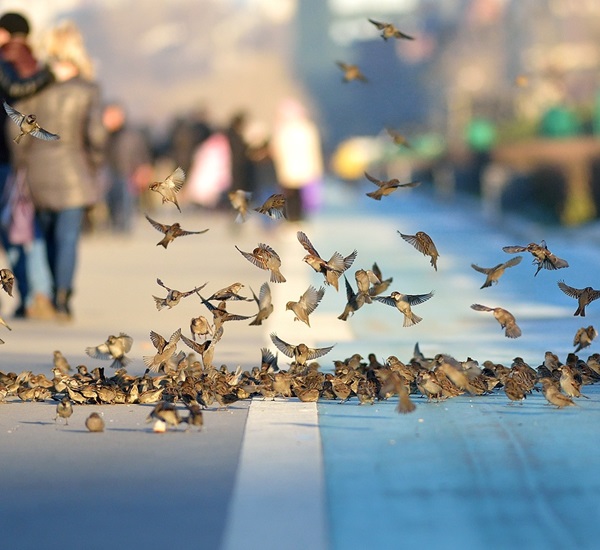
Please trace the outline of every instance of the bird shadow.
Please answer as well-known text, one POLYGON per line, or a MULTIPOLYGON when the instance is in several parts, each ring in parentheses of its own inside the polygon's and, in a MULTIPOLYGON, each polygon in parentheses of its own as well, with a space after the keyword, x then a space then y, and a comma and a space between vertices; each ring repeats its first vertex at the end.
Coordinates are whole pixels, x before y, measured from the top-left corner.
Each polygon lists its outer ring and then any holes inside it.
MULTIPOLYGON (((20 421, 19 424, 38 425, 55 425, 59 426, 57 423, 48 421, 20 421)), ((60 424, 60 425, 64 425, 65 424, 60 424)))

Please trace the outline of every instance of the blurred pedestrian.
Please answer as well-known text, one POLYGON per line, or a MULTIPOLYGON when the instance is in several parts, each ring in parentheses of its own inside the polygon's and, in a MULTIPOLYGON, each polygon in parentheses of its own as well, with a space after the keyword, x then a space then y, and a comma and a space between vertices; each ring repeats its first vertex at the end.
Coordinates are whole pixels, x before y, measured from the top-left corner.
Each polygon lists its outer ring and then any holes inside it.
POLYGON ((286 99, 280 105, 271 142, 271 152, 278 181, 286 198, 287 220, 292 221, 299 221, 304 218, 308 205, 317 205, 323 177, 323 162, 319 132, 315 123, 310 119, 304 106, 295 99, 286 99))
MULTIPOLYGON (((0 94, 10 105, 14 101, 34 94, 53 80, 52 72, 46 67, 41 67, 33 55, 27 41, 30 29, 27 19, 19 13, 9 12, 0 16, 0 94)), ((19 297, 14 313, 15 317, 25 317, 27 305, 31 306, 33 298, 30 294, 30 287, 27 266, 27 248, 31 244, 21 239, 16 239, 24 242, 15 242, 15 237, 11 239, 10 222, 13 212, 10 212, 9 199, 15 190, 11 190, 8 185, 11 172, 11 149, 5 130, 7 122, 7 115, 4 109, 0 109, 0 208, 3 213, 3 223, 0 223, 0 241, 5 251, 8 261, 15 276, 19 297)), ((9 182, 16 182, 14 177, 9 182)))
POLYGON ((245 133, 248 120, 246 112, 240 111, 233 116, 226 131, 226 135, 228 140, 231 154, 231 185, 230 190, 236 190, 240 189, 252 193, 255 191, 255 174, 254 165, 251 148, 246 139, 245 133))
POLYGON ((207 110, 201 107, 192 111, 187 116, 176 119, 170 134, 169 140, 170 148, 169 155, 176 166, 181 166, 187 175, 191 167, 194 154, 197 149, 212 133, 212 128, 208 121, 207 110))
POLYGON ((45 45, 45 50, 57 81, 33 97, 23 101, 18 107, 21 112, 35 113, 44 126, 61 136, 58 141, 44 141, 27 136, 15 149, 17 162, 25 168, 38 221, 45 241, 53 284, 54 304, 59 316, 66 320, 71 318, 71 302, 79 241, 84 211, 99 200, 98 170, 102 161, 106 132, 103 126, 99 87, 95 82, 92 64, 79 29, 72 22, 65 22, 50 30, 45 45))
POLYGON ((141 190, 147 187, 151 180, 153 171, 150 151, 144 135, 128 122, 125 108, 117 102, 106 104, 103 110, 103 123, 108 133, 105 154, 105 182, 107 186, 105 199, 108 210, 111 229, 116 232, 127 233, 131 231, 136 205, 137 198, 141 190))

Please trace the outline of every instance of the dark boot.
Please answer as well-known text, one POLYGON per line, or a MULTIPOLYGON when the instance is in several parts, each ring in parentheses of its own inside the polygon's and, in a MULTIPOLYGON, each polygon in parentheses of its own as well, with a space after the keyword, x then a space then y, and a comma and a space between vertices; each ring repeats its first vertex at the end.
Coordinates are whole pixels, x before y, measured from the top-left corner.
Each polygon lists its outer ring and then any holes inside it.
POLYGON ((55 304, 56 314, 58 319, 68 321, 72 319, 72 313, 70 307, 70 301, 72 293, 71 289, 57 289, 55 297, 55 304))

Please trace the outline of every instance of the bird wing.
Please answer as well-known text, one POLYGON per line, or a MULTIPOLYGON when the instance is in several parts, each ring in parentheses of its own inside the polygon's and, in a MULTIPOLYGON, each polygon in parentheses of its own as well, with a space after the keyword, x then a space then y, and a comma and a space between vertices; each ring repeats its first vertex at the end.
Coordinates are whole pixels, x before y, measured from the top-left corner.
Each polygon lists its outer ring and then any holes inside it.
POLYGON ((574 298, 579 298, 582 292, 582 289, 577 289, 568 285, 563 281, 562 280, 557 283, 559 288, 567 295, 574 298))
POLYGON ((431 293, 416 295, 405 295, 405 298, 407 302, 411 305, 417 305, 422 303, 428 300, 434 295, 434 291, 429 292, 431 293))
POLYGON ((309 286, 307 290, 303 294, 300 298, 300 302, 304 307, 308 315, 312 313, 316 309, 324 294, 325 290, 322 286, 318 291, 312 286, 309 286))
POLYGON ((12 107, 4 100, 3 105, 6 112, 13 122, 20 127, 21 123, 25 119, 25 115, 24 115, 12 107))
POLYGON ((181 167, 177 167, 164 181, 165 186, 173 190, 175 193, 181 190, 185 180, 185 172, 181 167))
POLYGON ((309 360, 313 360, 322 356, 326 354, 333 349, 334 345, 322 348, 309 348, 308 354, 307 355, 307 359, 309 360))
POLYGON ((552 253, 548 252, 547 257, 543 260, 542 265, 545 269, 554 270, 564 268, 569 266, 568 262, 556 256, 552 253))
POLYGON ((497 266, 493 268, 483 268, 475 264, 471 264, 471 267, 478 272, 488 275, 490 273, 499 266, 497 266))
POLYGON ((320 258, 319 254, 310 241, 304 232, 298 230, 297 237, 299 242, 309 254, 311 254, 320 258))
POLYGON ((387 305, 395 307, 396 306, 396 302, 392 296, 373 296, 376 300, 387 305))
POLYGON ((589 295, 589 300, 590 302, 600 298, 600 291, 596 290, 593 290, 589 295))
POLYGON ((165 288, 169 293, 172 289, 168 287, 163 283, 161 279, 157 278, 156 280, 157 284, 164 288, 165 288))
POLYGON ((153 344, 160 354, 160 352, 162 352, 167 344, 167 342, 163 336, 159 334, 154 331, 150 331, 150 338, 153 344))
POLYGON ((575 346, 579 343, 582 336, 586 330, 583 326, 582 328, 578 329, 578 330, 575 335, 573 341, 573 345, 575 346))
POLYGON ((152 226, 157 230, 163 233, 166 233, 170 226, 161 223, 156 221, 151 218, 146 214, 145 217, 152 226))
POLYGON ((280 258, 278 254, 268 245, 264 243, 258 243, 258 248, 262 249, 275 258, 280 261, 280 258))
POLYGON ((372 23, 374 25, 380 30, 384 29, 386 25, 385 23, 379 22, 372 19, 368 18, 368 21, 372 23))
POLYGON ((259 293, 259 297, 257 302, 261 310, 269 306, 272 302, 271 291, 268 282, 264 282, 261 286, 259 293))
POLYGON ((275 333, 271 333, 270 336, 273 343, 280 351, 290 358, 294 357, 294 347, 279 338, 275 333))
POLYGON ((347 279, 345 275, 344 276, 344 277, 346 289, 347 302, 350 303, 355 299, 356 295, 351 285, 347 279))
POLYGON ((180 293, 182 298, 186 297, 194 293, 197 293, 205 287, 208 283, 208 282, 198 287, 193 288, 192 290, 180 293))
POLYGON ((125 353, 129 352, 131 349, 133 342, 133 338, 130 336, 124 333, 120 333, 118 337, 118 339, 125 353))
POLYGON ((404 240, 410 244, 416 249, 423 254, 428 254, 428 252, 422 241, 416 235, 412 235, 402 234, 399 230, 398 232, 404 240))
POLYGON ((502 265, 506 268, 512 267, 517 265, 522 261, 523 257, 521 256, 517 256, 515 257, 510 259, 502 265))
POLYGON ((506 246, 502 248, 503 251, 507 253, 517 253, 521 252, 528 251, 527 247, 520 246, 516 245, 518 246, 506 246))
POLYGON ((384 182, 375 178, 374 177, 370 175, 365 171, 364 174, 367 179, 381 188, 383 186, 384 182))
POLYGON ((181 338, 184 343, 193 350, 199 354, 203 354, 208 348, 211 344, 211 340, 206 341, 201 344, 189 338, 182 334, 181 333, 181 338))
POLYGON ((382 281, 382 273, 377 263, 375 262, 372 267, 372 270, 376 277, 381 281, 382 281))
POLYGON ((60 135, 52 133, 38 126, 37 128, 30 132, 31 135, 39 139, 49 141, 60 140, 60 135))
POLYGON ((493 311, 493 308, 491 308, 487 306, 479 304, 473 304, 469 307, 471 307, 471 309, 478 311, 493 311))
POLYGON ((173 345, 176 344, 182 335, 181 333, 181 329, 179 328, 172 334, 169 340, 169 345, 173 345))
POLYGON ((262 269, 266 269, 266 267, 265 262, 261 259, 255 257, 253 253, 245 252, 240 249, 236 246, 234 247, 249 261, 256 266, 262 269))
POLYGON ((95 359, 107 360, 112 358, 112 354, 110 352, 106 343, 100 345, 95 347, 86 347, 85 351, 87 355, 95 359))
POLYGON ((347 71, 350 67, 348 64, 340 61, 336 61, 336 63, 342 70, 347 71))

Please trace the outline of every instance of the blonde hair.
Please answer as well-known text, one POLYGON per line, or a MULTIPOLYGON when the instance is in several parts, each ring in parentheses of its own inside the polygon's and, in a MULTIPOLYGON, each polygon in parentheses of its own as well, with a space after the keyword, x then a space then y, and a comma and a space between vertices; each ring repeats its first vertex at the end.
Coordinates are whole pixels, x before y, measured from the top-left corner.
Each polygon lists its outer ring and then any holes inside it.
POLYGON ((64 21, 49 31, 46 37, 45 44, 45 53, 48 58, 53 58, 58 61, 70 62, 77 68, 81 76, 89 81, 94 79, 95 73, 92 60, 85 47, 82 35, 75 23, 71 21, 64 21))

